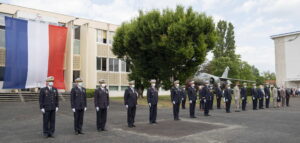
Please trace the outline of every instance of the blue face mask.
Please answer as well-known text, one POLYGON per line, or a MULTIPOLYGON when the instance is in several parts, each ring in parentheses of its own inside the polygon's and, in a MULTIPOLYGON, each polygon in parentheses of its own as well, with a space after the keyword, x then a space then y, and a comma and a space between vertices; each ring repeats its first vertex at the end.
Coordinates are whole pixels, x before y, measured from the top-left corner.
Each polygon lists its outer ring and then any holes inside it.
POLYGON ((48 85, 52 87, 53 86, 53 82, 49 82, 48 85))

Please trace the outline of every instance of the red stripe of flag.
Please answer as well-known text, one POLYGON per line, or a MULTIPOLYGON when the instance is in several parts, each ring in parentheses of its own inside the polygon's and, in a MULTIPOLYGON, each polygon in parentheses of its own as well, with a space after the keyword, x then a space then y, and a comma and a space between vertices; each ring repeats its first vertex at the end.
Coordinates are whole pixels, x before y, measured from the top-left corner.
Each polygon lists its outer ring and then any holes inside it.
POLYGON ((59 89, 65 89, 64 78, 64 73, 63 69, 64 65, 64 59, 66 43, 67 32, 67 28, 65 27, 50 25, 49 26, 49 52, 48 71, 48 76, 54 76, 55 80, 54 81, 54 87, 55 87, 59 89))

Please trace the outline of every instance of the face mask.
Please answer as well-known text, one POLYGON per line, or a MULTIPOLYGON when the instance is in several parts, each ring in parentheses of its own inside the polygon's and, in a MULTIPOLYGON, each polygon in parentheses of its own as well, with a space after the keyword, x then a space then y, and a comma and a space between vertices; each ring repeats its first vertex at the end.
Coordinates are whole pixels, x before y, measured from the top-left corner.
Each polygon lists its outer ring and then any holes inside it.
POLYGON ((182 89, 185 90, 185 88, 182 89))
POLYGON ((194 84, 190 85, 193 87, 196 85, 194 84))
POLYGON ((179 87, 179 84, 175 84, 176 87, 179 87))
POLYGON ((107 86, 105 84, 101 84, 102 88, 103 87, 107 86))
POLYGON ((82 87, 82 82, 80 82, 79 81, 78 86, 82 87))
POLYGON ((245 89, 247 86, 244 86, 245 89))
POLYGON ((209 84, 206 84, 206 86, 209 86, 209 84))
POLYGON ((228 89, 231 89, 231 87, 228 87, 228 89))
POLYGON ((131 85, 131 88, 134 88, 135 86, 136 85, 131 85))
POLYGON ((155 87, 156 84, 151 84, 152 87, 155 87))
POLYGON ((48 85, 52 87, 53 86, 53 82, 49 82, 48 85))
POLYGON ((256 86, 253 87, 256 88, 256 86))

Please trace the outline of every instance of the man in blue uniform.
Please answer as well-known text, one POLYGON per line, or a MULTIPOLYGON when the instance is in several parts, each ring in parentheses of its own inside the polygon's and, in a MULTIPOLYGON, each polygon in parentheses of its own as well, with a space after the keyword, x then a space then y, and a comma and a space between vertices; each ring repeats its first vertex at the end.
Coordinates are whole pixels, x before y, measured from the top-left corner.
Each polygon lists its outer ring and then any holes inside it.
POLYGON ((271 94, 270 89, 269 83, 266 83, 265 88, 264 86, 265 100, 265 107, 268 108, 269 108, 270 98, 270 92, 271 94))
POLYGON ((246 110, 247 98, 247 84, 245 83, 243 83, 243 87, 242 87, 240 92, 242 101, 242 110, 245 111, 246 110))
POLYGON ((79 78, 78 77, 75 81, 76 85, 71 90, 71 106, 72 110, 74 113, 74 125, 75 135, 82 134, 83 134, 82 129, 84 113, 87 109, 86 94, 86 90, 82 85, 82 80, 79 78))
POLYGON ((232 91, 230 87, 230 84, 227 84, 224 91, 224 98, 226 106, 226 113, 230 113, 231 104, 232 96, 232 91))
POLYGON ((201 92, 202 98, 204 105, 204 116, 210 116, 209 114, 209 110, 211 105, 212 99, 212 94, 211 90, 209 86, 209 82, 207 81, 206 80, 205 85, 202 89, 201 92))
POLYGON ((149 123, 152 124, 157 124, 156 119, 157 115, 157 111, 158 97, 158 91, 155 86, 156 86, 156 81, 157 80, 154 79, 150 80, 151 87, 149 89, 148 87, 147 94, 147 100, 149 107, 150 112, 149 119, 149 123))
POLYGON ((260 87, 257 92, 258 93, 259 103, 259 109, 265 109, 263 107, 263 103, 265 95, 263 85, 260 85, 260 87))
POLYGON ((171 101, 173 105, 173 112, 174 120, 180 120, 179 117, 179 113, 180 103, 182 99, 181 89, 179 87, 179 80, 175 80, 177 81, 174 81, 174 85, 171 90, 171 101))
POLYGON ((182 85, 181 93, 182 99, 182 104, 181 102, 182 108, 183 109, 185 109, 186 97, 187 99, 186 94, 186 88, 185 90, 186 86, 184 85, 182 85))
POLYGON ((218 83, 217 87, 215 87, 214 91, 216 95, 217 103, 217 109, 221 109, 221 105, 222 95, 222 90, 220 86, 220 83, 218 83))
POLYGON ((47 78, 46 83, 46 87, 40 89, 39 99, 40 109, 43 114, 43 133, 44 137, 53 137, 53 135, 55 131, 55 114, 58 110, 59 104, 58 92, 56 88, 54 86, 53 88, 54 78, 55 77, 51 76, 47 78))
POLYGON ((257 105, 258 95, 256 85, 257 84, 253 84, 253 86, 251 90, 252 102, 253 106, 253 110, 257 110, 257 105))
POLYGON ((125 106, 127 109, 127 120, 128 126, 129 128, 136 127, 134 124, 136 111, 137 101, 138 95, 135 89, 135 81, 130 81, 129 83, 129 87, 125 90, 124 97, 124 102, 125 106))
POLYGON ((197 97, 196 92, 194 81, 192 81, 189 83, 190 85, 188 89, 188 95, 190 106, 190 118, 196 118, 195 113, 195 109, 197 97))
POLYGON ((95 90, 94 101, 95 106, 96 110, 96 120, 97 128, 98 132, 102 131, 106 131, 105 127, 107 119, 107 109, 109 109, 109 92, 107 88, 106 87, 105 80, 100 80, 99 83, 100 83, 100 87, 95 90))

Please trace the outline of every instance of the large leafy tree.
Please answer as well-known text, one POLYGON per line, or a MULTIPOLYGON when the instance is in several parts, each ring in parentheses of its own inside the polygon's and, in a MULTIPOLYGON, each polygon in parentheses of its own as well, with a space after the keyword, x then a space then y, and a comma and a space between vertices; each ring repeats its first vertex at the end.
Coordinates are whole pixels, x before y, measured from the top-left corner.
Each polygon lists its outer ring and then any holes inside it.
POLYGON ((166 9, 161 11, 157 10, 152 10, 145 13, 140 11, 139 16, 126 23, 124 23, 118 28, 114 37, 113 49, 111 51, 120 58, 125 60, 129 63, 131 71, 129 75, 129 80, 136 80, 138 88, 142 90, 149 85, 148 81, 151 79, 157 79, 157 86, 162 84, 165 89, 169 89, 173 80, 177 79, 184 83, 186 79, 193 75, 198 70, 198 66, 204 62, 207 52, 213 48, 216 40, 215 28, 214 23, 212 18, 207 16, 203 13, 196 12, 190 7, 187 9, 181 6, 177 6, 176 10, 166 9))

